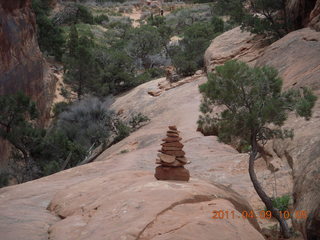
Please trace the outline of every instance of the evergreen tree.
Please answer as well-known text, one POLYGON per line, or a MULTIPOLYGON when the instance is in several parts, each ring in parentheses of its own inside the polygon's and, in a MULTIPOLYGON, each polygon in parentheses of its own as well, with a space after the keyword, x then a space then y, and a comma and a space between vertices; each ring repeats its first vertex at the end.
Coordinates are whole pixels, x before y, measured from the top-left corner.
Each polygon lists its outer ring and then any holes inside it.
POLYGON ((197 22, 186 28, 183 34, 183 39, 179 43, 179 47, 173 47, 170 54, 172 57, 173 64, 176 68, 179 74, 184 76, 188 76, 194 74, 198 69, 203 67, 204 63, 203 58, 204 53, 210 44, 211 40, 221 33, 216 31, 223 30, 223 20, 213 20, 212 23, 205 23, 197 22))
POLYGON ((47 0, 32 0, 32 7, 35 13, 36 17, 37 29, 38 41, 41 51, 51 55, 55 56, 56 59, 60 61, 62 57, 65 40, 61 28, 57 26, 53 23, 52 19, 48 17, 50 12, 49 3, 47 0))
POLYGON ((292 26, 289 26, 287 16, 285 4, 286 0, 252 0, 248 1, 240 0, 218 0, 215 4, 215 8, 218 13, 222 15, 229 15, 231 18, 231 22, 235 24, 241 24, 242 28, 256 34, 265 34, 269 36, 273 36, 275 38, 280 38, 287 34, 292 26))
POLYGON ((37 118, 37 112, 34 101, 33 103, 30 98, 26 96, 22 93, 18 93, 14 95, 0 96, 0 108, 2 112, 0 116, 0 137, 10 142, 14 148, 16 165, 22 163, 17 163, 18 159, 22 161, 24 166, 24 171, 22 174, 25 180, 31 180, 37 175, 34 168, 35 164, 33 159, 31 155, 31 151, 34 146, 38 144, 44 133, 41 129, 37 128, 33 122, 31 122, 37 118))
POLYGON ((144 69, 149 69, 152 65, 152 64, 149 57, 154 54, 159 53, 161 50, 161 39, 158 32, 155 27, 148 25, 144 25, 140 27, 133 29, 128 43, 128 48, 127 46, 128 51, 133 58, 136 58, 141 59, 144 69))
POLYGON ((77 50, 79 43, 79 38, 77 29, 75 24, 72 24, 70 28, 69 40, 68 40, 67 44, 68 52, 69 50, 68 56, 74 58, 78 57, 77 56, 77 50))
POLYGON ((94 54, 93 56, 94 42, 90 37, 86 36, 78 36, 77 26, 73 25, 69 35, 69 39, 67 44, 68 48, 68 54, 65 60, 66 70, 65 78, 64 79, 72 88, 77 94, 79 101, 85 93, 89 91, 92 81, 96 80, 95 63, 94 54))
POLYGON ((230 143, 235 138, 242 140, 251 146, 249 161, 249 174, 254 187, 257 193, 268 209, 272 212, 272 216, 279 221, 283 235, 287 238, 289 237, 289 229, 285 219, 280 216, 279 210, 274 207, 271 199, 264 191, 258 180, 254 170, 254 163, 258 153, 266 142, 273 138, 281 138, 292 137, 293 129, 280 129, 287 118, 289 112, 294 111, 299 115, 309 119, 311 116, 311 110, 315 104, 316 98, 308 89, 298 90, 292 89, 281 93, 282 82, 275 69, 268 67, 259 67, 251 68, 244 63, 234 61, 230 61, 221 66, 216 68, 216 72, 209 75, 208 82, 200 86, 200 90, 204 98, 200 109, 203 114, 199 119, 199 123, 207 119, 211 120, 210 122, 217 131, 219 139, 226 143, 230 143), (213 110, 213 105, 219 105, 224 107, 224 111, 218 114, 214 115, 213 110))

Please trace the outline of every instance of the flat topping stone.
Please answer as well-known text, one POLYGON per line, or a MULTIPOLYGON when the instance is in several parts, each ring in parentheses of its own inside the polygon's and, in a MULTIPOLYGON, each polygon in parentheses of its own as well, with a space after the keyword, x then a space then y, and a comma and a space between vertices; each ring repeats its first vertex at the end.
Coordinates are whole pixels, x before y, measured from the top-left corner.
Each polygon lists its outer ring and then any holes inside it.
POLYGON ((167 133, 172 133, 179 134, 179 131, 175 130, 168 130, 167 133))
POLYGON ((177 127, 174 125, 168 127, 170 128, 168 129, 173 130, 177 130, 177 127))
POLYGON ((159 157, 161 161, 168 163, 173 163, 175 160, 175 156, 171 156, 163 153, 159 153, 158 156, 159 157))

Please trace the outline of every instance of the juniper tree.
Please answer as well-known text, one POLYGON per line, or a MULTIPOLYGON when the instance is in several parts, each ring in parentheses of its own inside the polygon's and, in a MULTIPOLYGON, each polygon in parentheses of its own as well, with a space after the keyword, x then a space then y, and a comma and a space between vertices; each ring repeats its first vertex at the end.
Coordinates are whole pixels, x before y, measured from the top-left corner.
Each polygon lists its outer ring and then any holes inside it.
POLYGON ((70 85, 77 94, 79 101, 83 95, 88 91, 94 80, 96 80, 97 75, 95 59, 93 53, 94 47, 94 43, 90 36, 79 36, 77 29, 75 25, 73 25, 70 30, 69 39, 67 43, 68 51, 67 55, 64 60, 66 67, 66 73, 64 79, 66 83, 70 85))
POLYGON ((136 28, 132 30, 129 41, 128 42, 127 50, 129 54, 131 57, 141 59, 144 69, 148 69, 152 67, 152 64, 150 60, 150 56, 161 52, 161 38, 156 28, 152 26, 148 25, 144 25, 139 28, 136 28))
POLYGON ((223 15, 230 15, 230 21, 234 24, 241 24, 241 28, 257 34, 264 34, 278 38, 282 37, 289 32, 291 26, 288 26, 288 18, 286 12, 286 0, 252 0, 248 1, 240 0, 216 0, 214 6, 214 8, 218 14, 223 15))
POLYGON ((289 237, 289 229, 285 220, 280 215, 279 210, 274 207, 271 199, 265 192, 259 182, 254 169, 254 163, 258 153, 267 141, 274 138, 281 138, 292 137, 293 129, 281 129, 288 116, 288 113, 294 111, 300 116, 304 117, 308 120, 311 116, 311 111, 315 103, 316 98, 308 88, 296 89, 291 89, 287 91, 281 91, 282 85, 282 81, 275 69, 267 66, 250 68, 247 64, 232 60, 216 68, 216 72, 208 75, 208 81, 200 86, 200 91, 203 96, 203 100, 200 109, 202 113, 198 123, 201 124, 206 121, 215 129, 220 140, 226 143, 229 143, 236 138, 245 142, 251 146, 249 161, 249 174, 254 187, 258 195, 275 218, 279 221, 283 235, 287 238, 289 237), (220 113, 213 114, 213 105, 222 105, 224 110, 220 113))
POLYGON ((1 111, 0 120, 0 137, 10 142, 13 147, 15 154, 15 160, 22 161, 24 166, 25 166, 23 176, 27 178, 24 180, 31 180, 34 176, 34 170, 32 169, 34 166, 34 161, 31 155, 31 151, 34 145, 37 145, 38 140, 41 139, 44 133, 41 129, 36 127, 32 121, 36 119, 38 115, 36 107, 34 102, 32 102, 30 98, 26 96, 22 93, 16 93, 18 94, 0 96, 0 107, 1 111))
POLYGON ((171 48, 172 63, 176 68, 179 75, 185 76, 189 76, 195 73, 197 69, 202 68, 204 63, 203 58, 204 53, 210 44, 210 41, 220 34, 219 30, 223 31, 223 21, 216 18, 210 23, 197 22, 186 28, 183 34, 183 39, 179 41, 179 46, 175 46, 171 48))

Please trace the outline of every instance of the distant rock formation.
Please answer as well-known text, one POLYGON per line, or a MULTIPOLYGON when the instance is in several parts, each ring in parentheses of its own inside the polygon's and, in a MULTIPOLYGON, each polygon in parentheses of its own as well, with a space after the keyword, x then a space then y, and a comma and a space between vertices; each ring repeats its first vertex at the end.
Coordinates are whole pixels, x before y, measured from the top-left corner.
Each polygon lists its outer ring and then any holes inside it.
POLYGON ((290 0, 286 1, 286 8, 287 12, 288 20, 291 24, 293 24, 294 29, 298 29, 309 26, 313 27, 319 31, 320 29, 320 0, 290 0))
POLYGON ((320 0, 318 0, 315 5, 315 6, 310 15, 309 21, 310 20, 309 26, 318 31, 320 31, 320 0))
MULTIPOLYGON (((39 49, 37 41, 35 16, 31 8, 31 0, 1 0, 0 3, 0 87, 0 95, 11 94, 21 91, 32 98, 36 103, 40 113, 40 123, 43 124, 49 119, 51 104, 54 94, 56 81, 49 73, 49 69, 39 49)), ((0 157, 5 157, 7 147, 1 143, 0 146, 0 157)))
POLYGON ((161 150, 159 150, 160 153, 158 155, 159 159, 156 160, 156 164, 160 164, 160 166, 156 167, 155 174, 156 179, 161 180, 172 180, 185 181, 189 181, 190 175, 188 170, 184 168, 184 165, 187 164, 187 160, 185 157, 185 152, 181 149, 183 149, 183 144, 179 141, 183 139, 179 137, 179 132, 175 126, 169 126, 169 130, 168 130, 166 135, 167 137, 163 139, 164 143, 161 144, 162 146, 161 150))

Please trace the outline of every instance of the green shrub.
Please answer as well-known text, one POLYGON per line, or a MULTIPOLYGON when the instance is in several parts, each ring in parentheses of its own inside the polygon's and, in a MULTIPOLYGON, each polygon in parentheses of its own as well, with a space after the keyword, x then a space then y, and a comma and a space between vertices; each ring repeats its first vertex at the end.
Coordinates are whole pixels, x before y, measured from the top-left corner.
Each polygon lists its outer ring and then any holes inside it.
MULTIPOLYGON (((235 24, 241 25, 242 28, 253 33, 258 34, 265 34, 272 37, 276 38, 280 38, 284 36, 292 27, 288 20, 289 15, 286 14, 286 11, 284 1, 274 0, 251 0, 249 5, 245 0, 218 0, 215 4, 214 8, 219 14, 224 15, 230 15, 230 21, 235 24)), ((295 25, 301 25, 301 23, 292 23, 295 25)))
POLYGON ((123 149, 125 150, 121 150, 120 153, 120 154, 124 154, 129 152, 129 150, 127 149, 123 149))
POLYGON ((118 133, 115 139, 114 138, 114 143, 116 143, 120 141, 130 135, 131 129, 131 128, 121 121, 119 121, 116 125, 116 126, 118 133))
POLYGON ((267 66, 261 67, 251 67, 244 63, 233 60, 227 62, 222 66, 216 67, 214 73, 209 74, 207 83, 200 85, 199 89, 203 96, 202 105, 200 109, 204 117, 211 118, 217 129, 219 139, 226 143, 231 143, 235 141, 240 141, 251 146, 249 157, 249 172, 250 178, 258 195, 275 218, 279 221, 282 233, 285 238, 290 238, 290 233, 288 227, 284 219, 280 216, 279 211, 287 208, 289 200, 288 197, 283 197, 272 202, 260 184, 256 176, 254 165, 259 151, 262 152, 260 146, 264 146, 268 140, 279 138, 282 139, 292 137, 293 130, 281 128, 288 117, 289 112, 295 111, 298 114, 308 120, 311 116, 311 111, 317 98, 307 89, 291 89, 287 91, 282 91, 282 80, 275 69, 267 66), (223 110, 219 113, 214 112, 213 106, 220 106, 223 110), (303 110, 299 112, 300 104, 304 105, 303 110))
POLYGON ((57 124, 57 128, 63 132, 64 132, 68 139, 73 142, 77 143, 84 147, 85 149, 89 149, 92 144, 96 146, 102 143, 110 134, 112 130, 113 112, 108 110, 106 104, 97 98, 86 98, 69 106, 68 110, 60 114, 57 124))
POLYGON ((1 170, 0 171, 0 188, 7 186, 8 186, 9 180, 9 173, 7 171, 1 170))
POLYGON ((212 31, 216 33, 223 33, 224 31, 224 22, 221 18, 217 17, 213 17, 211 20, 212 31))
POLYGON ((163 77, 165 76, 165 70, 161 68, 151 68, 146 71, 149 75, 150 74, 151 79, 153 79, 163 77))
POLYGON ((177 69, 177 73, 183 76, 189 76, 194 74, 198 69, 202 67, 200 63, 199 67, 194 60, 190 59, 189 58, 187 54, 185 54, 181 53, 174 56, 172 60, 173 64, 176 68, 177 69))
POLYGON ((97 24, 102 24, 102 22, 107 22, 109 21, 109 17, 107 15, 103 14, 99 15, 94 17, 94 22, 97 24))
POLYGON ((102 50, 96 54, 99 64, 100 68, 102 69, 101 76, 100 80, 95 82, 92 86, 94 88, 93 91, 99 95, 106 95, 110 93, 115 94, 125 91, 132 88, 136 86, 135 82, 134 69, 134 64, 133 60, 125 51, 120 49, 115 48, 110 50, 102 50))
POLYGON ((55 103, 53 107, 53 113, 56 118, 60 113, 61 113, 67 110, 69 105, 70 105, 70 103, 64 102, 57 102, 59 103, 55 103))
POLYGON ((284 196, 273 198, 272 197, 272 202, 273 206, 279 210, 280 211, 284 211, 288 210, 289 205, 291 198, 289 195, 282 195, 284 196))
POLYGON ((32 6, 34 11, 36 15, 37 31, 37 35, 39 46, 42 52, 55 56, 56 59, 60 61, 62 57, 64 50, 63 50, 65 42, 65 38, 64 38, 62 29, 54 24, 52 20, 48 16, 50 10, 46 1, 42 0, 32 0, 32 6))
POLYGON ((134 78, 133 86, 131 87, 134 87, 142 84, 147 82, 151 80, 152 78, 150 73, 147 72, 149 71, 146 71, 138 75, 134 78))
POLYGON ((131 33, 129 36, 127 47, 127 50, 132 57, 141 60, 144 69, 149 69, 151 66, 150 56, 158 53, 162 50, 161 43, 161 38, 159 34, 159 33, 155 27, 148 25, 144 25, 138 28, 132 29, 131 33))
POLYGON ((93 24, 94 22, 94 18, 90 10, 86 7, 82 5, 78 5, 78 9, 77 20, 84 23, 93 24))
POLYGON ((61 169, 62 163, 60 163, 56 161, 50 161, 45 164, 43 164, 42 170, 43 176, 47 176, 55 173, 61 171, 61 169))
POLYGON ((133 115, 129 121, 129 125, 134 129, 141 123, 150 121, 150 119, 146 116, 141 113, 137 113, 139 114, 133 114, 133 115))
POLYGON ((213 39, 221 32, 216 32, 223 29, 223 24, 222 20, 215 19, 210 23, 203 23, 197 22, 186 28, 183 34, 183 40, 179 41, 179 45, 172 48, 169 53, 172 59, 173 64, 176 68, 178 73, 183 76, 188 76, 194 74, 198 69, 202 68, 204 64, 203 57, 205 51, 208 47, 212 39, 213 39))

